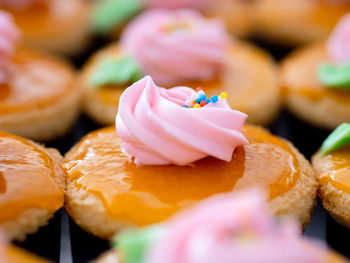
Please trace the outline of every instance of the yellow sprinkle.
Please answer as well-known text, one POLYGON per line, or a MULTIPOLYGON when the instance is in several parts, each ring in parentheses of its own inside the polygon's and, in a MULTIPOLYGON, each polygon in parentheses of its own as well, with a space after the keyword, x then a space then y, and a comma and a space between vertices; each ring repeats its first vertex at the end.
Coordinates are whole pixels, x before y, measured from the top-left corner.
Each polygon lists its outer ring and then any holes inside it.
POLYGON ((194 106, 194 108, 200 108, 201 107, 197 102, 194 106))
POLYGON ((225 92, 222 92, 220 95, 221 100, 222 99, 226 99, 228 96, 229 95, 225 92))

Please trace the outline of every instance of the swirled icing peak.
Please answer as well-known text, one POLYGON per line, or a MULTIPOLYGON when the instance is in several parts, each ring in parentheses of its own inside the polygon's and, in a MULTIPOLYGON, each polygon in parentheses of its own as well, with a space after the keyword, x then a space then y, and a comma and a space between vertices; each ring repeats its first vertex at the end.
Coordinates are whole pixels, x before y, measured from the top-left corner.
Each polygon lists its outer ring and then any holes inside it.
POLYGON ((161 0, 144 0, 147 6, 151 7, 152 8, 196 8, 200 7, 203 2, 208 1, 206 0, 161 0))
POLYGON ((116 126, 117 132, 123 142, 124 149, 131 155, 135 157, 135 163, 149 165, 163 165, 167 164, 186 165, 208 156, 212 156, 228 162, 232 159, 232 154, 236 147, 249 143, 240 131, 248 115, 238 111, 232 110, 227 103, 226 99, 221 99, 198 108, 188 108, 184 106, 188 100, 196 96, 196 92, 189 87, 177 87, 169 89, 160 88, 156 86, 151 77, 147 76, 125 90, 120 99, 118 113, 116 119, 116 126))
POLYGON ((15 50, 15 47, 20 37, 20 32, 13 22, 13 20, 11 16, 7 13, 3 11, 0 11, 0 83, 4 82, 6 77, 6 67, 8 63, 11 56, 15 50))
POLYGON ((327 50, 330 57, 334 63, 339 64, 343 64, 350 63, 350 14, 348 14, 341 18, 341 19, 335 27, 327 42, 327 50))
POLYGON ((152 76, 157 84, 162 85, 170 85, 190 80, 208 80, 214 78, 222 68, 225 62, 225 56, 229 38, 220 22, 215 20, 207 20, 194 10, 170 10, 156 9, 145 12, 130 23, 123 33, 121 40, 121 46, 124 51, 136 59, 140 65, 144 74, 152 76))
MULTIPOLYGON (((262 192, 255 189, 234 194, 223 194, 215 196, 201 202, 191 209, 182 211, 157 228, 153 226, 144 230, 140 230, 136 234, 132 232, 121 234, 116 240, 120 246, 118 248, 122 255, 130 255, 131 249, 141 248, 141 253, 132 262, 136 263, 214 263, 218 262, 223 263, 241 262, 258 263, 294 263, 325 262, 326 250, 318 244, 314 244, 303 239, 297 226, 291 221, 276 222, 269 212, 267 203, 262 192), (145 241, 140 244, 140 240, 145 241)), ((131 262, 127 256, 126 263, 131 262)))

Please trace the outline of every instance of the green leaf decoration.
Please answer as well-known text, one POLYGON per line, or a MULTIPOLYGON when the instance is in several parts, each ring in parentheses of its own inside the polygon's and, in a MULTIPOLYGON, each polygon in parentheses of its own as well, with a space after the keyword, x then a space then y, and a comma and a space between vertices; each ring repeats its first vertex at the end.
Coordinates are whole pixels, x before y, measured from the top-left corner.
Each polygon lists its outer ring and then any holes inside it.
POLYGON ((319 66, 318 73, 319 79, 323 85, 324 85, 328 88, 338 88, 346 90, 350 90, 350 62, 349 64, 341 65, 323 64, 319 66))
POLYGON ((142 263, 144 258, 145 253, 150 245, 157 240, 163 235, 165 231, 165 227, 161 225, 154 225, 149 227, 141 229, 131 230, 127 230, 116 236, 112 242, 113 247, 114 247, 122 254, 123 262, 128 263, 142 263))
POLYGON ((96 88, 108 84, 118 84, 120 85, 125 84, 132 83, 142 78, 143 75, 136 61, 129 57, 122 57, 118 59, 108 59, 104 60, 97 66, 95 71, 92 75, 91 80, 91 87, 96 88))
POLYGON ((95 32, 103 34, 110 32, 112 30, 121 26, 140 12, 141 12, 144 7, 143 6, 142 0, 101 0, 96 3, 93 11, 92 18, 92 26, 95 32))
POLYGON ((327 137, 327 138, 323 143, 321 149, 321 155, 323 156, 327 154, 344 146, 345 145, 350 143, 350 124, 348 123, 344 123, 340 125, 327 137))

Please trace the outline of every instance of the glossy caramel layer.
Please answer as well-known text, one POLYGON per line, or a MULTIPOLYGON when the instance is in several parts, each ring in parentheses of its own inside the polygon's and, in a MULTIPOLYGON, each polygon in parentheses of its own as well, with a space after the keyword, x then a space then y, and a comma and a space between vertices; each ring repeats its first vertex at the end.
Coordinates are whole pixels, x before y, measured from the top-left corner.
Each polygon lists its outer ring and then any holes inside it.
POLYGON ((72 69, 68 65, 50 57, 25 49, 18 49, 8 69, 7 76, 5 84, 0 84, 0 116, 8 113, 27 110, 35 108, 42 108, 53 104, 70 94, 74 88, 74 74, 72 69))
POLYGON ((283 91, 286 95, 291 94, 296 94, 307 97, 311 100, 316 101, 326 98, 330 98, 335 100, 340 103, 348 105, 350 104, 350 92, 338 89, 328 88, 321 84, 317 74, 319 65, 328 61, 329 61, 324 44, 320 43, 301 50, 285 60, 282 66, 281 75, 281 84, 283 88, 283 91))
MULTIPOLYGON (((243 112, 250 113, 250 104, 259 94, 271 93, 271 89, 277 88, 275 67, 268 55, 260 50, 249 45, 236 41, 229 48, 227 62, 220 76, 210 81, 192 81, 185 83, 173 83, 170 87, 179 86, 186 86, 194 88, 203 87, 208 96, 216 95, 224 91, 228 94, 228 101, 231 107, 243 112)), ((119 86, 115 85, 108 85, 96 88, 89 88, 91 82, 90 80, 94 71, 104 59, 119 58, 122 54, 118 45, 112 45, 102 50, 92 57, 85 67, 81 76, 80 84, 86 88, 86 93, 91 97, 98 100, 104 104, 108 104, 117 110, 116 106, 123 91, 130 85, 119 86)), ((273 96, 277 96, 274 91, 272 91, 273 96)))
POLYGON ((319 183, 324 184, 331 183, 335 187, 340 190, 350 194, 350 147, 345 147, 338 150, 334 151, 330 153, 318 160, 319 164, 317 165, 320 169, 319 174, 319 183))
POLYGON ((33 208, 44 209, 50 211, 55 211, 63 206, 64 198, 63 190, 57 185, 54 179, 54 164, 48 155, 30 142, 19 137, 0 131, 0 220, 0 224, 17 218, 21 213, 27 209, 33 208))
POLYGON ((232 161, 228 163, 211 157, 203 159, 185 167, 172 165, 156 166, 136 166, 123 152, 121 148, 121 141, 113 127, 102 129, 92 133, 83 138, 80 143, 69 152, 64 166, 68 175, 68 184, 74 184, 78 189, 83 188, 101 200, 108 214, 112 217, 139 225, 146 225, 164 220, 180 209, 193 204, 198 201, 214 194, 232 191, 254 186, 263 186, 269 189, 271 199, 288 191, 295 185, 299 175, 299 166, 297 158, 293 153, 290 147, 282 140, 259 128, 246 126, 243 131, 251 144, 237 148, 233 155, 232 161))

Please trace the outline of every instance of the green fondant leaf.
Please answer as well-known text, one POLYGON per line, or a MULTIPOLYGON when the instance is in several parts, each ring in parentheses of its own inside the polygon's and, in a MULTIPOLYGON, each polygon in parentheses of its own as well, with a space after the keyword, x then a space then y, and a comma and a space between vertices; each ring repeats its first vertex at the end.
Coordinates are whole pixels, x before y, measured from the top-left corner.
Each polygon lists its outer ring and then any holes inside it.
POLYGON ((350 62, 349 64, 343 65, 322 64, 319 68, 318 73, 321 83, 329 88, 337 88, 346 89, 350 90, 350 62))
POLYGON ((142 263, 144 258, 145 253, 150 244, 154 242, 162 236, 165 230, 164 226, 160 225, 154 225, 149 227, 141 229, 131 230, 127 230, 116 236, 112 242, 113 245, 121 254, 125 263, 142 263))
POLYGON ((108 84, 126 84, 134 82, 140 79, 143 75, 137 63, 132 59, 128 57, 122 57, 118 59, 107 59, 101 62, 97 67, 95 71, 92 75, 91 80, 92 87, 97 87, 108 84))
POLYGON ((143 5, 141 0, 99 0, 95 6, 92 17, 92 26, 94 30, 98 33, 107 33, 115 28, 124 24, 133 17, 143 10, 143 5))
POLYGON ((346 123, 342 123, 344 124, 339 125, 327 138, 323 143, 321 149, 321 155, 323 156, 335 150, 340 148, 345 145, 350 143, 350 124, 346 123))

